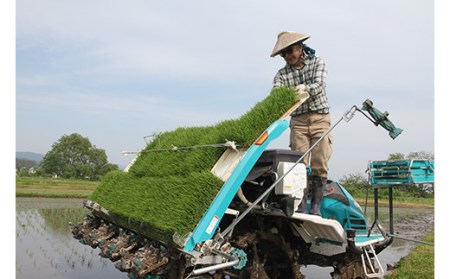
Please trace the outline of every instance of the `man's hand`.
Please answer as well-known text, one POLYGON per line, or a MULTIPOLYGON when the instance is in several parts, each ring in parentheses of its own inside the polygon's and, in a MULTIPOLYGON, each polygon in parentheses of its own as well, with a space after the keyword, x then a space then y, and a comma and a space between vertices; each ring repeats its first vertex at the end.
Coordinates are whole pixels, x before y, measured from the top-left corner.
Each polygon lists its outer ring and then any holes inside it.
POLYGON ((307 94, 306 90, 306 86, 304 84, 300 84, 296 86, 295 89, 297 92, 297 101, 300 100, 300 95, 305 93, 306 92, 307 94))
POLYGON ((304 84, 300 84, 295 87, 297 88, 295 88, 298 93, 302 93, 302 92, 306 91, 306 86, 304 84))

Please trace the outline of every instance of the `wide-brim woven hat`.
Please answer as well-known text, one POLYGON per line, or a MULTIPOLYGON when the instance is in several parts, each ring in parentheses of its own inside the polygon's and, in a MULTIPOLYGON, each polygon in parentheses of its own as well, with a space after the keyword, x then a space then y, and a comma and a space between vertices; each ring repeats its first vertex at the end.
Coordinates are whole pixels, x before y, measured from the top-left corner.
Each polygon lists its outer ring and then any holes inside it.
POLYGON ((307 40, 311 36, 294 32, 289 32, 285 31, 278 34, 278 36, 277 41, 271 55, 269 56, 273 57, 279 54, 281 51, 289 46, 298 42, 307 40))

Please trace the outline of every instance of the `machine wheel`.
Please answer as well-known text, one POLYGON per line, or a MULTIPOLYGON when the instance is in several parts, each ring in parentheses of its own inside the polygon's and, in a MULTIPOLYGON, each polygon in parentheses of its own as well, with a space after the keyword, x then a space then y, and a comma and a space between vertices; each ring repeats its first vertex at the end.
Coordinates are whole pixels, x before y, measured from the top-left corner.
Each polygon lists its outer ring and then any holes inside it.
POLYGON ((291 250, 290 245, 281 240, 280 236, 265 232, 259 231, 258 232, 250 233, 241 236, 238 241, 246 251, 248 258, 247 265, 236 274, 238 279, 283 279, 287 278, 296 279, 303 279, 304 277, 300 272, 300 266, 294 259, 294 250, 291 250))

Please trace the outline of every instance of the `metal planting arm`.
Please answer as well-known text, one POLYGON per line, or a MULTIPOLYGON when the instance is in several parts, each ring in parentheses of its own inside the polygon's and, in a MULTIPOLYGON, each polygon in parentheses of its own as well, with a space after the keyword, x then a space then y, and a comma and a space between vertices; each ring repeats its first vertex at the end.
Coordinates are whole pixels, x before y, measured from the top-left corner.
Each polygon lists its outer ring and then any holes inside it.
POLYGON ((394 124, 388 119, 388 112, 381 113, 380 111, 373 107, 373 103, 371 100, 367 99, 363 104, 362 109, 366 111, 371 115, 373 119, 368 118, 377 126, 380 125, 388 131, 391 138, 394 139, 400 134, 403 130, 399 128, 396 128, 394 124))

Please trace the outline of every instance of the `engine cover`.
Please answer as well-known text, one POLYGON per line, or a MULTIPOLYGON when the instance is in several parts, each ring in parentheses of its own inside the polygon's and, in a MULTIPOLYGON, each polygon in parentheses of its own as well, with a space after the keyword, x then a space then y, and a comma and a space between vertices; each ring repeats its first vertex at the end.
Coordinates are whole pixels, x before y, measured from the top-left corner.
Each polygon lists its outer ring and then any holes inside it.
POLYGON ((303 196, 303 191, 307 186, 307 173, 305 165, 302 162, 296 165, 292 162, 279 162, 277 168, 277 173, 279 178, 285 175, 275 187, 275 195, 285 195, 293 197, 297 200, 301 200, 303 196), (292 167, 293 169, 288 173, 288 172, 292 167))

